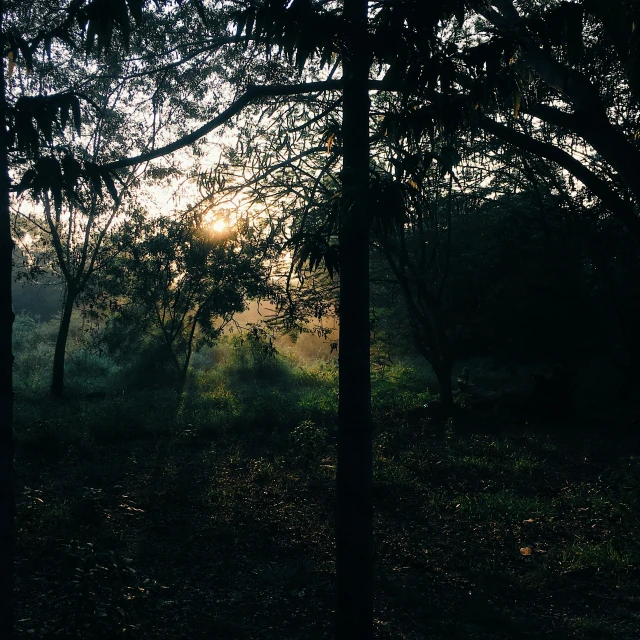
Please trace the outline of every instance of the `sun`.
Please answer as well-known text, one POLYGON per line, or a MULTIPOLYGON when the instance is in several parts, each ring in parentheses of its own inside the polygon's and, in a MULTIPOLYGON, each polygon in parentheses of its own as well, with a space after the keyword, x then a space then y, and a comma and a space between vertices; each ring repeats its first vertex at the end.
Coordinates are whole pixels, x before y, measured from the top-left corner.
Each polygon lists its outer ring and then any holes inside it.
POLYGON ((216 232, 220 232, 224 231, 227 227, 227 223, 225 220, 221 219, 217 219, 211 226, 212 230, 216 232))

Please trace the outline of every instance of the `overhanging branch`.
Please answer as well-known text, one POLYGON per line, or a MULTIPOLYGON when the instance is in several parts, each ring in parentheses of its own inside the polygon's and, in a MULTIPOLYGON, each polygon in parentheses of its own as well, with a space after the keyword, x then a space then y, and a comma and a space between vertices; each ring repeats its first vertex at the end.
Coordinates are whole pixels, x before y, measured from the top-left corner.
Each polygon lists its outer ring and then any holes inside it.
POLYGON ((258 86, 252 85, 226 109, 217 116, 198 129, 165 146, 143 153, 137 156, 116 161, 103 165, 104 169, 116 170, 140 164, 167 155, 194 143, 212 131, 226 123, 233 117, 239 113, 247 106, 258 99, 267 97, 301 95, 299 94, 338 90, 342 88, 342 79, 304 83, 293 85, 272 85, 258 86))
POLYGON ((498 138, 521 149, 552 161, 556 163, 565 169, 584 184, 611 212, 619 218, 638 243, 640 243, 640 219, 636 214, 632 205, 617 194, 611 185, 591 171, 576 158, 554 145, 537 140, 493 120, 486 116, 482 116, 479 121, 479 127, 498 138))

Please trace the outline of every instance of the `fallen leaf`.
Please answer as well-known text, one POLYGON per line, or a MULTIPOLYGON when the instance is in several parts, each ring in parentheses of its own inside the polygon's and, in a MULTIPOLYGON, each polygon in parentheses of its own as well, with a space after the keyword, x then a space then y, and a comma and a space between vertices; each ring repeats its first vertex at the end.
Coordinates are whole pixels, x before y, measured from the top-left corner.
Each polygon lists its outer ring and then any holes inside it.
POLYGON ((521 547, 520 550, 521 555, 526 557, 532 555, 533 551, 531 547, 521 547))

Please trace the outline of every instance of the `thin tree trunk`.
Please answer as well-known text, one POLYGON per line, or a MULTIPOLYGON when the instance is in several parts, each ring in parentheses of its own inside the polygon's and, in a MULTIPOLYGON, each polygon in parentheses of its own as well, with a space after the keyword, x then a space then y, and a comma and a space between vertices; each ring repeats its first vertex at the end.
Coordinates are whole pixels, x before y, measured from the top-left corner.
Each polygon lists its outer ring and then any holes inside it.
POLYGON ((367 640, 373 637, 373 544, 372 491, 372 432, 370 390, 369 300, 369 226, 366 201, 369 165, 369 99, 367 85, 369 67, 366 38, 367 0, 345 0, 344 9, 346 35, 343 51, 343 128, 344 160, 342 177, 343 197, 340 219, 340 344, 339 367, 339 420, 336 523, 337 615, 336 637, 340 640, 367 640))
MULTIPOLYGON (((12 422, 13 404, 12 371, 13 358, 12 349, 12 328, 14 317, 12 306, 12 258, 13 244, 11 236, 10 209, 9 193, 10 189, 10 180, 8 167, 8 144, 6 132, 6 91, 3 62, 1 63, 0 96, 0 639, 9 640, 13 639, 14 609, 13 605, 14 553, 14 518, 15 506, 13 488, 13 435, 12 422)), ((6 42, 4 35, 4 1, 0 0, 0 50, 4 51, 6 42)))
POLYGON ((193 352, 193 345, 198 321, 196 312, 196 317, 194 318, 190 328, 186 356, 180 373, 179 388, 179 395, 181 395, 184 391, 186 384, 190 362, 193 352))
POLYGON ((66 348, 72 314, 76 296, 75 290, 71 287, 67 287, 64 305, 56 342, 54 354, 53 371, 51 390, 51 394, 56 397, 61 397, 64 392, 64 381, 65 359, 66 348))
POLYGON ((453 398, 452 375, 453 366, 452 362, 439 362, 432 365, 435 374, 438 381, 440 400, 444 406, 449 407, 453 405, 453 398))

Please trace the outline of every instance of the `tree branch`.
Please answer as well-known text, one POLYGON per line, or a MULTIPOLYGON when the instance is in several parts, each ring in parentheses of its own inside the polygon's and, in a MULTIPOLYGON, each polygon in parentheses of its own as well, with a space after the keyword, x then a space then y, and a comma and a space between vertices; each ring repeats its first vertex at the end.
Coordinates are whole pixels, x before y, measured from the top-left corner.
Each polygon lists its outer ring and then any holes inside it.
POLYGON ((342 79, 337 80, 311 82, 292 85, 272 85, 258 86, 252 85, 226 109, 217 116, 201 127, 177 140, 167 145, 130 158, 126 158, 103 165, 104 169, 116 170, 143 163, 169 154, 194 143, 209 133, 227 122, 251 103, 265 97, 301 95, 299 94, 337 90, 342 89, 342 79))
POLYGON ((571 131, 581 137, 600 154, 605 161, 615 170, 636 198, 640 201, 640 153, 627 137, 615 128, 609 120, 597 114, 569 113, 548 105, 539 104, 523 110, 531 115, 566 130, 571 131))
POLYGON ((497 122, 486 116, 482 116, 479 120, 479 127, 498 138, 521 149, 555 162, 577 178, 596 196, 600 199, 611 212, 618 217, 639 244, 640 244, 640 220, 631 204, 622 199, 612 188, 610 184, 595 174, 574 157, 554 145, 537 140, 497 122))

